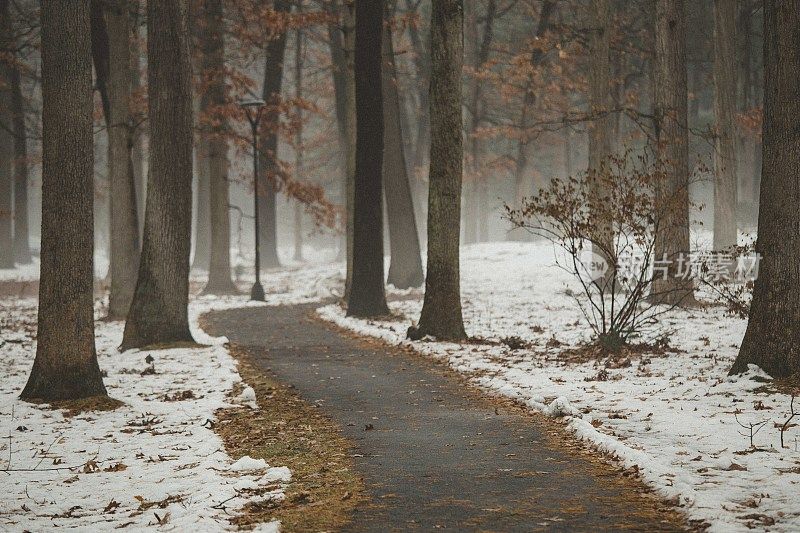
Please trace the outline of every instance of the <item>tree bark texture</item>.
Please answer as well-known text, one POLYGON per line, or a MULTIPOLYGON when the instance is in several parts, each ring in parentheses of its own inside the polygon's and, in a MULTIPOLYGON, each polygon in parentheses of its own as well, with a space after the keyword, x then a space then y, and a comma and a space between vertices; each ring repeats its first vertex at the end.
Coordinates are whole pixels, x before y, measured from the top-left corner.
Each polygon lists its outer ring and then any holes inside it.
POLYGON ((459 254, 461 193, 463 165, 462 82, 463 54, 463 4, 461 0, 438 0, 432 4, 431 37, 431 56, 430 115, 431 119, 430 182, 427 231, 428 235, 427 268, 424 302, 417 334, 430 335, 443 340, 461 340, 466 338, 461 310, 459 254))
POLYGON ((381 75, 382 69, 382 40, 384 13, 384 0, 356 0, 355 47, 356 144, 353 246, 353 271, 347 311, 348 316, 365 317, 383 316, 389 313, 385 298, 384 283, 383 233, 383 209, 382 171, 384 148, 384 123, 381 75))
POLYGON ((111 210, 110 267, 111 280, 108 316, 112 319, 123 319, 127 316, 135 287, 139 260, 139 244, 138 215, 132 154, 134 132, 131 116, 130 66, 131 62, 129 28, 130 26, 128 0, 109 0, 104 6, 105 15, 109 38, 109 75, 108 79, 109 121, 110 205, 111 210))
POLYGON ((398 89, 392 35, 389 25, 385 23, 382 40, 383 52, 382 88, 384 127, 383 175, 390 241, 390 265, 388 275, 388 283, 399 289, 404 289, 422 286, 424 279, 419 238, 407 165, 400 116, 400 99, 398 89))
POLYGON ((685 41, 686 37, 684 0, 656 0, 655 52, 654 69, 654 114, 655 118, 658 165, 664 176, 656 190, 657 226, 654 249, 656 261, 667 261, 668 273, 664 276, 657 276, 652 285, 651 296, 653 300, 669 305, 688 305, 694 302, 692 281, 682 278, 677 271, 682 256, 687 261, 690 248, 688 134, 687 113, 688 97, 685 41))
POLYGON ((787 377, 800 371, 800 299, 796 296, 800 290, 800 271, 798 264, 800 249, 797 214, 800 209, 800 182, 797 178, 797 170, 800 166, 800 84, 800 46, 800 8, 796 3, 779 0, 764 0, 764 74, 763 170, 760 193, 760 207, 756 251, 761 257, 754 289, 748 326, 737 358, 730 373, 746 372, 749 363, 757 365, 775 378, 787 377))
POLYGON ((27 383, 21 395, 23 399, 57 400, 74 399, 106 394, 96 356, 94 340, 93 287, 93 178, 92 67, 89 0, 49 0, 41 5, 43 126, 41 263, 36 357, 27 383))
POLYGON ((735 42, 737 3, 726 0, 714 0, 714 83, 715 87, 714 108, 716 122, 714 162, 714 224, 713 228, 714 240, 714 250, 725 250, 737 245, 736 205, 737 201, 737 169, 735 148, 736 140, 736 128, 734 120, 736 105, 736 73, 735 42))
POLYGON ((150 130, 150 156, 144 238, 137 284, 125 329, 122 349, 193 340, 189 329, 187 309, 192 207, 191 189, 192 177, 192 101, 187 8, 187 0, 177 0, 173 2, 147 2, 148 90, 148 111, 150 130))

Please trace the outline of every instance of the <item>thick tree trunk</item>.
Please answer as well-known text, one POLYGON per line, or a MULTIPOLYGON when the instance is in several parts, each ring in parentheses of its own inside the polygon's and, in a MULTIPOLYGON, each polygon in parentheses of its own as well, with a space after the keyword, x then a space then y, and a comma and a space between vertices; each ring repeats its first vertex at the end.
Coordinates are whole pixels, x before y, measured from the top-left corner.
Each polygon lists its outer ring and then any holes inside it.
MULTIPOLYGON (((287 35, 286 31, 281 31, 267 44, 263 91, 263 98, 267 105, 265 109, 260 138, 261 143, 260 150, 261 171, 259 192, 260 238, 261 267, 266 268, 280 268, 280 263, 277 248, 277 226, 278 150, 281 92, 287 35)), ((288 14, 291 10, 290 0, 274 0, 273 8, 277 13, 288 14)))
POLYGON ((383 174, 389 231, 391 260, 388 275, 388 283, 400 289, 422 286, 424 280, 419 239, 405 154, 405 148, 400 118, 400 99, 397 84, 395 59, 390 26, 385 24, 383 34, 383 55, 382 86, 384 129, 383 174))
POLYGON ((188 291, 192 201, 191 196, 192 168, 192 103, 187 6, 186 0, 177 0, 173 2, 147 2, 148 60, 148 110, 150 130, 150 157, 144 239, 137 284, 123 338, 122 350, 156 344, 193 341, 188 324, 188 291))
POLYGON ((797 179, 797 170, 800 166, 800 100, 796 97, 800 91, 800 49, 787 43, 800 43, 800 10, 796 3, 779 0, 764 0, 764 97, 763 168, 760 197, 760 209, 756 250, 761 257, 754 289, 749 322, 738 356, 730 373, 746 372, 749 363, 757 365, 775 378, 786 377, 800 372, 800 300, 796 297, 800 289, 800 270, 796 267, 800 254, 800 235, 791 229, 797 226, 797 214, 800 209, 800 183, 797 179))
MULTIPOLYGON (((11 80, 14 145, 14 259, 17 264, 28 264, 32 262, 29 240, 28 186, 29 167, 28 163, 25 103, 22 93, 20 69, 16 67, 11 69, 11 80)), ((7 9, 8 1, 3 0, 3 9, 7 9)))
POLYGON ((424 302, 417 335, 431 335, 442 340, 462 340, 466 338, 463 322, 460 297, 459 239, 460 235, 460 211, 463 164, 462 88, 463 48, 463 0, 438 0, 432 4, 431 35, 431 50, 432 66, 430 92, 431 140, 430 163, 430 185, 427 228, 428 236, 427 271, 424 302))
POLYGON ((734 121, 736 88, 735 36, 737 4, 728 0, 714 0, 714 78, 715 88, 714 107, 716 123, 714 160, 715 168, 714 197, 714 250, 725 250, 737 244, 737 227, 736 216, 737 194, 737 174, 735 149, 736 137, 736 129, 734 121))
MULTIPOLYGON (((603 168, 611 155, 612 145, 613 120, 610 114, 612 104, 610 90, 611 69, 610 54, 611 20, 611 0, 592 0, 588 23, 590 33, 589 42, 590 61, 589 66, 589 102, 592 119, 588 126, 589 148, 589 174, 599 179, 591 182, 595 188, 594 194, 599 198, 606 198, 608 191, 602 190, 602 181, 599 177, 603 172, 603 168)), ((614 237, 612 221, 595 219, 593 224, 596 231, 593 237, 592 249, 594 254, 605 262, 607 268, 604 274, 594 281, 605 294, 616 289, 610 285, 614 282, 614 237)))
MULTIPOLYGON (((14 214, 13 199, 13 164, 14 150, 12 76, 13 66, 4 58, 0 65, 0 268, 14 268, 13 223, 14 214)), ((9 6, 9 0, 3 0, 0 6, 0 44, 3 50, 10 50, 14 48, 13 37, 9 6)))
MULTIPOLYGON (((208 281, 204 292, 210 294, 232 294, 238 291, 231 278, 230 253, 230 226, 228 173, 229 169, 227 133, 228 125, 224 117, 217 111, 214 115, 208 138, 209 202, 208 206, 210 225, 210 252, 208 281)), ((209 75, 211 81, 203 97, 204 103, 200 106, 209 111, 222 108, 226 103, 225 50, 224 40, 225 30, 223 0, 205 0, 204 14, 206 21, 206 27, 203 58, 203 72, 209 75)))
POLYGON ((381 75, 382 69, 382 40, 384 13, 384 0, 358 0, 356 4, 355 47, 356 144, 353 248, 353 271, 347 311, 348 316, 367 317, 383 316, 389 313, 385 298, 384 283, 383 233, 383 209, 382 171, 384 148, 384 123, 381 75))
POLYGON ((111 227, 110 246, 110 270, 111 280, 108 316, 112 319, 123 319, 127 316, 135 287, 139 258, 139 240, 138 217, 132 157, 133 131, 130 109, 130 67, 129 6, 127 0, 116 0, 107 2, 104 8, 109 37, 109 67, 108 90, 110 119, 109 138, 111 227))
POLYGON ((40 399, 46 401, 81 398, 106 394, 95 353, 93 305, 93 184, 92 63, 91 54, 89 0, 49 0, 41 5, 43 128, 41 268, 36 356, 29 379, 21 395, 22 399, 40 399))
POLYGON ((689 305, 694 303, 692 280, 687 280, 679 270, 680 263, 687 264, 690 247, 688 138, 687 115, 688 100, 685 37, 685 17, 684 0, 656 0, 656 13, 654 78, 656 137, 659 168, 663 171, 663 179, 656 190, 657 228, 655 239, 655 258, 660 268, 667 267, 666 275, 657 275, 652 285, 651 296, 653 300, 669 305, 689 305))

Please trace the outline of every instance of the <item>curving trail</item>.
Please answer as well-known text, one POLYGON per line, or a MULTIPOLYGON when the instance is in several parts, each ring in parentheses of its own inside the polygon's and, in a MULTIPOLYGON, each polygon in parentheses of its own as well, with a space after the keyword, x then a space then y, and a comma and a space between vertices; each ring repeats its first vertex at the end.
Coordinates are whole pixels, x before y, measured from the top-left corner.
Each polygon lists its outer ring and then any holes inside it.
POLYGON ((466 531, 680 531, 688 527, 680 516, 653 497, 641 484, 582 450, 548 421, 481 395, 455 374, 436 363, 398 349, 351 336, 313 318, 314 305, 300 306, 249 308, 214 312, 206 316, 206 329, 258 354, 258 364, 270 369, 280 379, 295 386, 303 399, 316 404, 342 427, 343 434, 353 442, 356 464, 370 493, 371 504, 357 510, 349 531, 433 530, 466 531))

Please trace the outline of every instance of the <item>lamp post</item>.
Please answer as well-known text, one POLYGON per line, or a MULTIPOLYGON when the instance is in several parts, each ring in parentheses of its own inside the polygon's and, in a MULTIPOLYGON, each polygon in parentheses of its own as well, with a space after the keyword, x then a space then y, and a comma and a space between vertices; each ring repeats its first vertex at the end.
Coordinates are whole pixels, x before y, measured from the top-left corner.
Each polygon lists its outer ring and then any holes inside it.
POLYGON ((251 300, 258 301, 264 301, 265 297, 263 288, 260 281, 260 223, 259 219, 258 158, 258 129, 265 102, 259 99, 252 99, 239 102, 239 106, 243 108, 251 126, 252 136, 253 162, 254 202, 254 225, 255 247, 255 282, 251 291, 251 300))

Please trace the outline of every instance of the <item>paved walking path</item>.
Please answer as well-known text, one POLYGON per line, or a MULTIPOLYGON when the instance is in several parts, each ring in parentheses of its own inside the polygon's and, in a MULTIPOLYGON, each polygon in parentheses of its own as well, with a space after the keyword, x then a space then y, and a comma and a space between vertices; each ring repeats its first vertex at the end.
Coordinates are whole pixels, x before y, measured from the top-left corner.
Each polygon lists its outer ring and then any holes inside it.
POLYGON ((642 493, 642 485, 568 444, 552 423, 483 397, 452 372, 425 358, 371 341, 357 339, 313 318, 314 305, 264 308, 249 308, 214 312, 207 316, 209 334, 223 335, 259 354, 259 364, 296 388, 301 396, 318 406, 342 427, 343 434, 354 442, 355 460, 373 501, 356 512, 350 531, 430 530, 473 531, 673 531, 682 529, 682 521, 650 495, 642 493))

